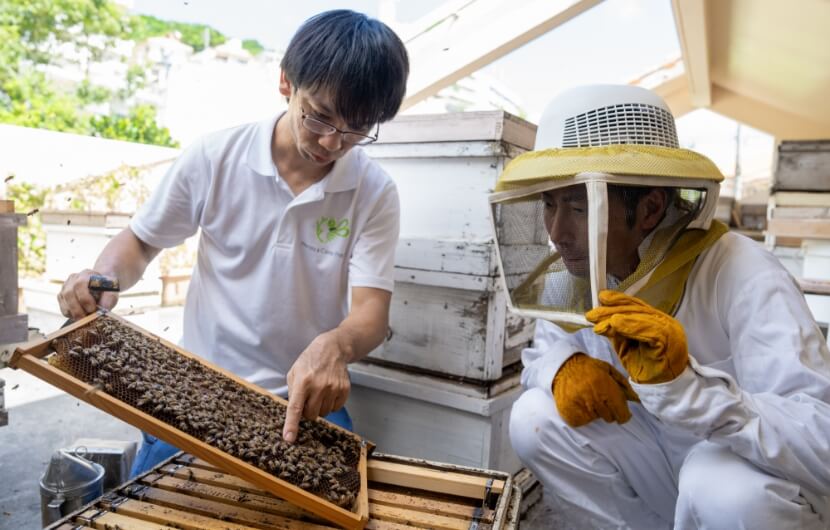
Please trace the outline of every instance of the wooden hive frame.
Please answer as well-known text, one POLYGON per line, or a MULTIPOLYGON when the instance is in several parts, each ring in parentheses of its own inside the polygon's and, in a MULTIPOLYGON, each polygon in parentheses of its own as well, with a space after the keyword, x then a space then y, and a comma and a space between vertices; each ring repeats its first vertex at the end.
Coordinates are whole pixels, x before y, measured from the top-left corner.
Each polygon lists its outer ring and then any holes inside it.
POLYGON ((156 418, 49 364, 45 358, 55 350, 51 345, 53 341, 91 323, 105 314, 109 317, 184 356, 189 358, 255 392, 265 395, 286 407, 287 401, 240 378, 232 373, 206 361, 110 312, 98 311, 79 320, 49 335, 45 338, 28 343, 16 349, 9 364, 14 368, 22 369, 113 416, 198 457, 222 470, 229 472, 283 499, 343 528, 352 529, 362 529, 368 520, 367 455, 374 447, 357 435, 328 422, 329 426, 343 431, 360 443, 361 449, 358 471, 360 475, 360 489, 352 512, 342 508, 202 441, 156 418))
MULTIPOLYGON (((322 530, 331 528, 326 522, 276 497, 248 482, 229 474, 192 455, 179 453, 142 475, 53 524, 49 530, 74 530, 81 528, 141 530, 177 528, 192 530, 231 530, 275 528, 290 530, 322 530)), ((505 530, 517 521, 520 495, 509 474, 427 462, 388 455, 373 454, 368 462, 370 516, 366 528, 373 530, 412 530, 416 529, 463 530, 475 528, 490 530, 505 530)))

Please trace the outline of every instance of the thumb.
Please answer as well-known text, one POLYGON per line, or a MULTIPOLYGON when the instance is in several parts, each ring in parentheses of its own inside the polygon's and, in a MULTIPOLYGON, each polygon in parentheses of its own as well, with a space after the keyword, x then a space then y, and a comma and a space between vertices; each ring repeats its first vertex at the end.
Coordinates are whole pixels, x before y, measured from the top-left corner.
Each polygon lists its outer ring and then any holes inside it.
POLYGON ((100 306, 108 310, 112 310, 116 305, 120 295, 116 292, 102 292, 98 302, 100 306))
POLYGON ((610 374, 615 381, 621 388, 627 400, 631 401, 640 402, 639 397, 630 385, 630 384, 626 377, 621 374, 617 369, 609 365, 610 369, 610 374))

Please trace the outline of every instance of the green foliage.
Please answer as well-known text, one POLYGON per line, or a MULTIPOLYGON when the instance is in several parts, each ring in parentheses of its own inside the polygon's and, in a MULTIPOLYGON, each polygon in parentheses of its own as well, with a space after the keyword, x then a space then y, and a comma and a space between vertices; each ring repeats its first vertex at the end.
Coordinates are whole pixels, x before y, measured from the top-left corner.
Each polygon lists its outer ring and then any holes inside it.
POLYGON ((101 37, 105 46, 109 39, 123 32, 121 10, 114 3, 104 0, 0 0, 0 122, 72 132, 82 133, 86 131, 86 120, 77 110, 83 103, 83 97, 97 97, 90 91, 81 96, 56 90, 34 66, 49 63, 56 46, 69 42, 78 50, 87 50, 94 58, 103 51, 101 37), (89 35, 99 35, 99 42, 94 42, 89 35))
POLYGON ((85 118, 78 113, 79 102, 76 96, 54 90, 41 73, 32 71, 23 73, 18 78, 8 79, 1 89, 0 97, 5 96, 0 104, 0 122, 23 126, 78 133, 85 133, 87 129, 85 118))
MULTIPOLYGON (((197 52, 204 50, 205 31, 208 31, 210 47, 224 43, 227 39, 225 35, 208 25, 170 21, 165 21, 149 15, 137 15, 129 18, 128 30, 123 37, 140 42, 150 37, 167 35, 173 32, 178 32, 182 42, 190 46, 197 52)), ((254 39, 245 39, 242 46, 253 55, 257 55, 265 49, 263 45, 254 39)))
POLYGON ((87 78, 81 82, 81 83, 76 90, 75 94, 81 102, 83 104, 102 103, 110 100, 112 96, 111 91, 103 87, 92 85, 87 78))
MULTIPOLYGON (((45 233, 38 215, 29 215, 27 221, 27 225, 18 229, 18 248, 19 254, 18 261, 19 273, 23 276, 33 276, 41 274, 45 271, 45 233)), ((10 182, 6 188, 7 198, 15 201, 15 211, 25 213, 32 212, 43 207, 46 195, 46 190, 26 182, 20 183, 10 182)))
POLYGON ((109 116, 91 117, 90 122, 90 128, 93 135, 105 138, 120 139, 134 142, 172 147, 178 147, 179 143, 171 138, 168 128, 159 126, 156 121, 156 112, 154 107, 147 105, 140 105, 133 108, 128 116, 109 116))
POLYGON ((14 42, 4 42, 2 53, 7 54, 0 57, 0 62, 9 65, 16 65, 19 59, 24 59, 35 64, 47 64, 51 58, 54 46, 71 41, 78 49, 84 48, 96 56, 102 51, 99 44, 90 41, 89 36, 96 35, 111 38, 123 34, 126 20, 120 7, 109 0, 0 0, 0 26, 4 27, 8 33, 2 40, 16 36, 14 42), (5 61, 12 58, 11 64, 5 61))
POLYGON ((242 47, 248 51, 255 56, 261 53, 265 48, 257 40, 251 39, 246 39, 242 41, 242 47))
POLYGON ((126 37, 132 40, 141 41, 150 37, 166 35, 175 31, 181 35, 181 41, 190 46, 197 52, 204 50, 204 34, 207 29, 209 36, 209 43, 211 47, 224 43, 227 39, 222 33, 206 25, 161 20, 155 17, 147 15, 139 15, 131 17, 126 37))
POLYGON ((90 212, 128 212, 135 211, 149 196, 150 191, 144 181, 146 174, 147 167, 122 166, 110 172, 100 175, 93 175, 80 179, 60 184, 50 189, 46 197, 45 206, 46 210, 72 210, 90 212))
MULTIPOLYGON (((78 50, 87 50, 95 59, 111 44, 110 39, 127 35, 130 19, 125 16, 120 7, 110 0, 0 0, 0 122, 23 126, 83 134, 89 134, 110 138, 169 146, 179 146, 170 136, 169 129, 157 126, 155 110, 149 107, 139 107, 132 110, 128 116, 91 117, 83 111, 85 106, 110 100, 112 95, 108 90, 91 84, 86 79, 74 92, 57 90, 34 65, 49 63, 55 46, 70 43, 78 50)), ((145 84, 144 71, 140 66, 132 66, 127 73, 127 87, 118 94, 124 100, 145 84)))
POLYGON ((142 88, 146 85, 146 76, 145 69, 138 65, 133 65, 128 68, 126 76, 126 83, 127 85, 125 89, 119 90, 119 97, 126 99, 134 95, 136 91, 142 88))
MULTIPOLYGON (((82 110, 86 105, 108 101, 113 94, 84 80, 74 91, 59 90, 49 82, 39 67, 50 63, 56 55, 57 47, 69 44, 93 60, 100 58, 115 38, 122 37, 129 31, 129 20, 120 7, 110 0, 0 0, 0 123, 85 134, 177 147, 167 128, 157 126, 155 109, 151 107, 137 107, 127 116, 92 118, 82 110)), ((18 229, 19 268, 22 275, 38 275, 45 271, 45 235, 38 215, 30 215, 27 226, 18 229)), ((16 211, 30 212, 43 207, 47 191, 26 182, 6 184, 7 197, 16 201, 16 211)), ((144 84, 143 73, 139 67, 128 71, 127 90, 133 92, 144 84)), ((118 195, 120 183, 114 178, 102 179, 102 193, 109 201, 118 195)), ((85 205, 73 198, 67 206, 78 208, 85 205)))

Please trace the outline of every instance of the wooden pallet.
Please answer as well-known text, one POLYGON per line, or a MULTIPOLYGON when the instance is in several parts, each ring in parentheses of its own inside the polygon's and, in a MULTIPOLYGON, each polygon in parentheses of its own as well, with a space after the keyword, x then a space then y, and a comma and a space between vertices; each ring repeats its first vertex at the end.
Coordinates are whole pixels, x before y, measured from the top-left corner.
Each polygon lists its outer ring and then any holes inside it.
MULTIPOLYGON (((251 483, 256 486, 343 528, 358 529, 365 526, 369 516, 366 466, 367 455, 375 447, 354 434, 344 430, 362 445, 358 468, 361 478, 361 486, 353 510, 347 510, 302 489, 200 440, 84 382, 49 364, 45 358, 53 352, 52 341, 88 324, 101 317, 105 312, 99 311, 49 335, 44 339, 32 342, 17 348, 10 362, 10 366, 22 369, 82 400, 146 432, 194 455, 215 466, 251 483)), ((112 313, 105 313, 110 317, 156 341, 220 374, 256 392, 267 396, 286 406, 285 400, 266 391, 213 364, 206 361, 112 313)), ((336 425, 326 422, 331 427, 343 430, 336 425)))
MULTIPOLYGON (((193 455, 180 453, 150 471, 52 525, 50 530, 67 530, 81 528, 139 530, 176 528, 189 530, 262 529, 318 530, 332 528, 327 522, 235 476, 226 473, 193 455)), ((375 453, 368 460, 368 479, 369 518, 366 528, 377 530, 431 529, 448 530, 508 530, 516 527, 520 495, 508 474, 419 461, 375 453)))

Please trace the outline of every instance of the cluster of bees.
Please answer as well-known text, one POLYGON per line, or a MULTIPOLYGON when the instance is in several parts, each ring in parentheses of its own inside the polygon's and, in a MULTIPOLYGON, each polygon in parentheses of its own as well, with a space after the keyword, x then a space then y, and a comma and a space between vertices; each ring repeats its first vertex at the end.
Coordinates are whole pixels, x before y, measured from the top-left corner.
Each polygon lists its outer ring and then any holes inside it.
POLYGON ((86 326, 52 342, 57 353, 48 359, 51 364, 100 390, 149 414, 158 419, 259 468, 342 507, 351 507, 360 488, 360 478, 357 469, 360 452, 359 443, 351 436, 322 422, 302 420, 297 440, 291 445, 281 438, 286 409, 284 405, 267 396, 254 391, 104 314, 86 326))

